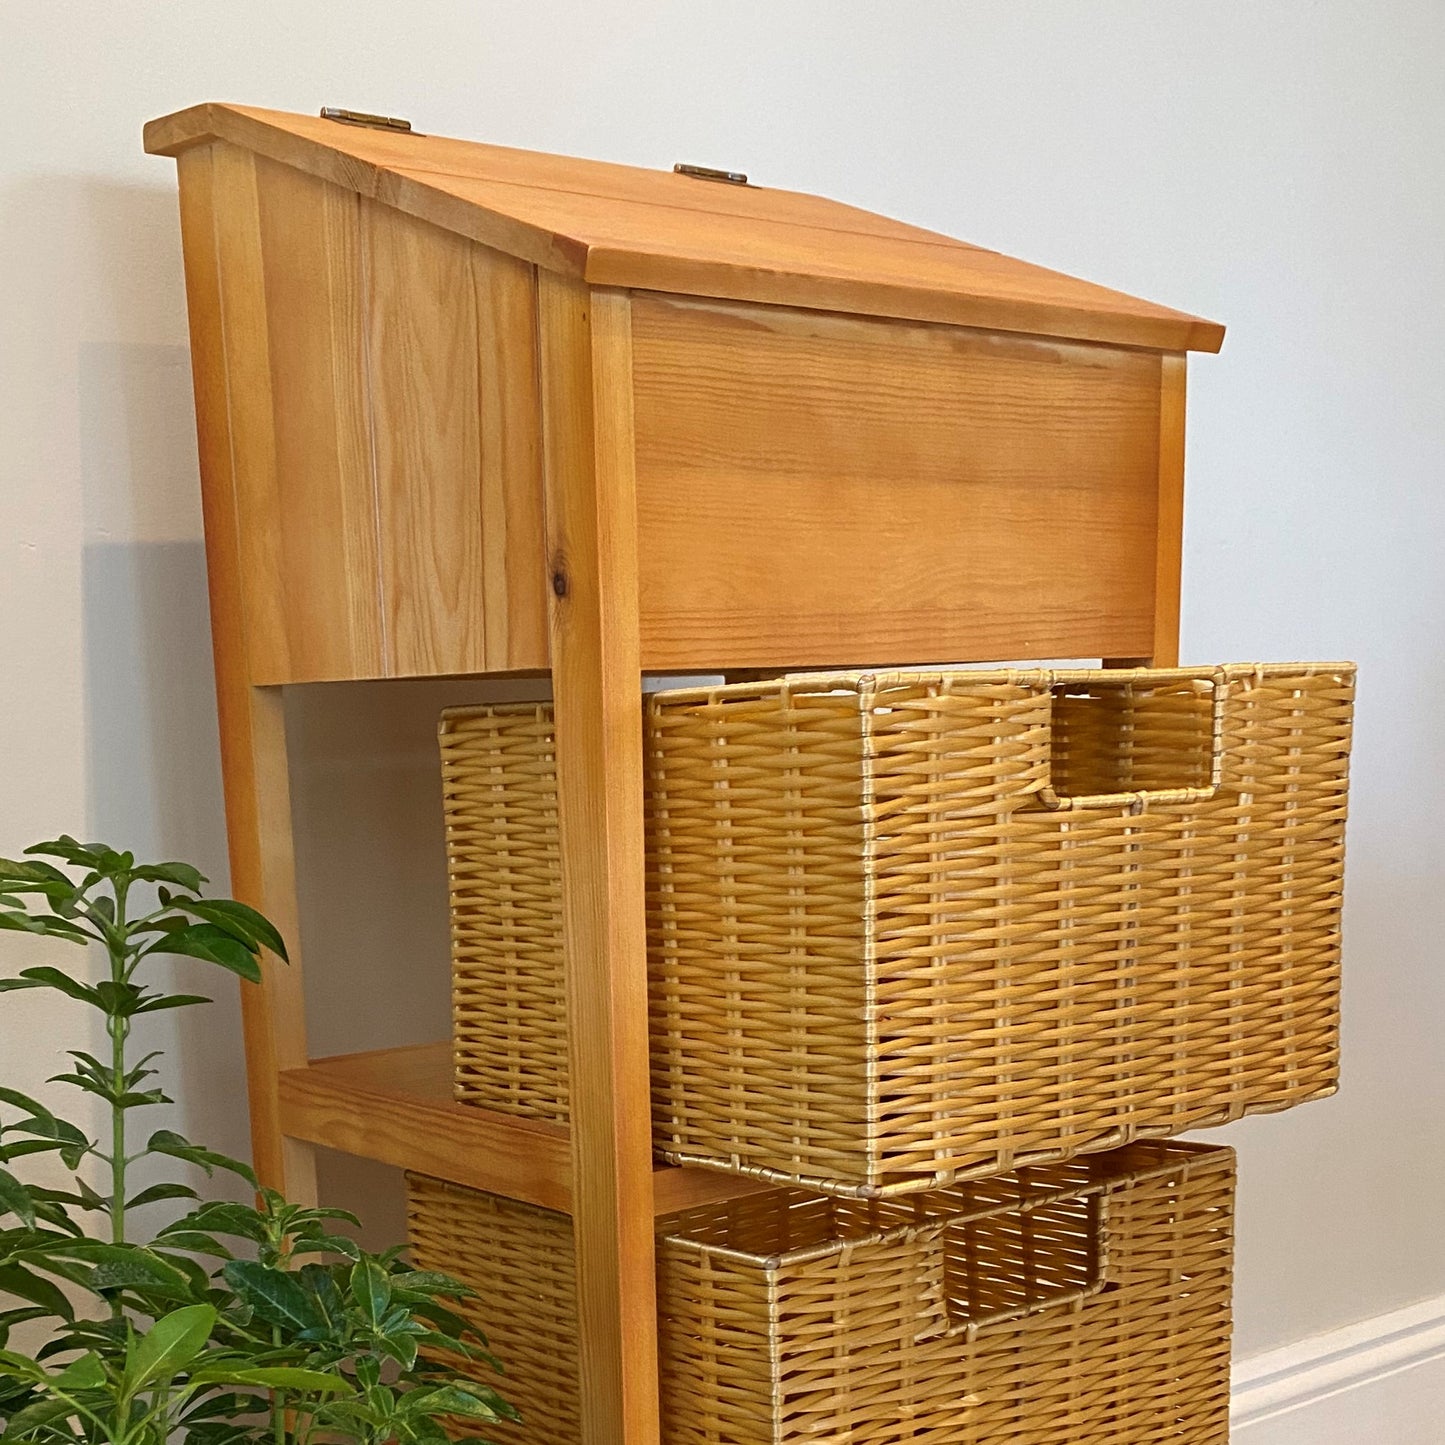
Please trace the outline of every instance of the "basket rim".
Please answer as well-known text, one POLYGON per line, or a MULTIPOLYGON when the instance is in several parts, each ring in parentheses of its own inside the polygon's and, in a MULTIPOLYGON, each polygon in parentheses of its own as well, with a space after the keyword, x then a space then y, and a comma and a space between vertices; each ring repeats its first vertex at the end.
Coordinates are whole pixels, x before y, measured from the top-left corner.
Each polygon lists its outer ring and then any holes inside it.
POLYGON ((1316 661, 1309 662, 1242 663, 1163 668, 985 669, 961 666, 788 672, 767 680, 739 683, 706 684, 652 692, 644 701, 654 711, 711 700, 720 701, 795 694, 867 697, 883 690, 907 686, 971 683, 979 687, 1016 686, 1046 691, 1061 685, 1105 682, 1119 686, 1142 682, 1198 681, 1331 675, 1352 683, 1357 672, 1357 663, 1316 661))
MULTIPOLYGON (((709 1259, 769 1273, 870 1247, 932 1239, 957 1225, 1028 1211, 1061 1201, 1106 1196, 1149 1180, 1187 1174, 1195 1169, 1221 1166, 1227 1159, 1232 1167, 1236 1152, 1231 1147, 1186 1141, 1142 1141, 1126 1148, 1131 1154, 1143 1148, 1158 1154, 1153 1162, 1114 1161, 1116 1170, 1072 1187, 1045 1188, 1021 1203, 1012 1201, 966 1209, 923 1223, 909 1223, 840 1240, 832 1240, 787 1251, 765 1254, 699 1240, 681 1233, 661 1233, 657 1245, 709 1259)), ((1082 1156, 1078 1162, 1109 1163, 1109 1156, 1082 1156)), ((835 1201, 837 1196, 820 1196, 835 1201)))
POLYGON ((445 737, 456 723, 479 717, 518 715, 529 713, 536 715, 541 711, 551 712, 554 705, 551 698, 529 700, 513 700, 490 703, 478 703, 458 704, 443 708, 439 714, 438 735, 445 737))

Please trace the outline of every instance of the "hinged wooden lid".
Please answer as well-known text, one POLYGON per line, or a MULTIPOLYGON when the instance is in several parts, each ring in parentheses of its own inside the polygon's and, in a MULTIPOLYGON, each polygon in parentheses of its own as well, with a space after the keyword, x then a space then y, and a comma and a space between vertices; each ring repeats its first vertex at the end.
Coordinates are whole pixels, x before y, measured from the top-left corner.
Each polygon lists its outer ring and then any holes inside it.
POLYGON ((714 184, 693 176, 352 125, 298 114, 208 103, 153 121, 144 131, 147 151, 169 155, 217 139, 254 151, 551 270, 594 284, 911 319, 1168 350, 1219 350, 1223 326, 830 200, 762 187, 714 184))

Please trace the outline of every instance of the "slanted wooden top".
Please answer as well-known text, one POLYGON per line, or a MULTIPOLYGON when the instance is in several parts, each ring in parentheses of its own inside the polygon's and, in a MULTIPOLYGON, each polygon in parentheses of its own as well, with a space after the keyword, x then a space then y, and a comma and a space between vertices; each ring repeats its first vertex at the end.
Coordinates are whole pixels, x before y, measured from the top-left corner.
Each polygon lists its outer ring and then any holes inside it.
POLYGON ((668 172, 543 154, 427 135, 389 132, 291 113, 207 103, 152 121, 144 130, 147 151, 170 155, 217 138, 254 151, 541 266, 594 284, 928 321, 1168 350, 1218 351, 1223 326, 849 206, 801 193, 707 181, 668 172))

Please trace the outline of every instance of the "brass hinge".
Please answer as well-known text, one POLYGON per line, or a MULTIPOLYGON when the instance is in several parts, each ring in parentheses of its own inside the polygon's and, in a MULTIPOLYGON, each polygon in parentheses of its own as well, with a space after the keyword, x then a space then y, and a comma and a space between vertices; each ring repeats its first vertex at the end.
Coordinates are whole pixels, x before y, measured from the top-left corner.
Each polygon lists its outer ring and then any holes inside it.
POLYGON ((320 112, 322 118, 346 124, 406 133, 412 132, 411 122, 400 118, 377 115, 333 107, 323 107, 320 112))
POLYGON ((678 163, 673 168, 675 173, 701 179, 737 185, 748 185, 748 179, 746 173, 711 168, 697 165, 678 163))

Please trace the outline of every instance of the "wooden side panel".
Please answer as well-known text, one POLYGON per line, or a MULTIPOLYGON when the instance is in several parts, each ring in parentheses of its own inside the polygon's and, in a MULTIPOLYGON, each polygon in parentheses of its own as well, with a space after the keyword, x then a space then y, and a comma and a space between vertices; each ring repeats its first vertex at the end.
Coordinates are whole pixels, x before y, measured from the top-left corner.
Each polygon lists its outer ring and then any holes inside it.
POLYGON ((216 161, 229 177, 220 269, 231 323, 227 336, 246 636, 252 681, 273 683, 528 669, 547 666, 546 605, 535 344, 534 268, 276 162, 220 145, 216 161))
MULTIPOLYGON (((256 166, 266 351, 246 363, 257 371, 253 405, 270 404, 274 450, 269 471, 261 457, 243 485, 241 519, 243 543, 251 555, 265 554, 270 565, 248 569, 245 581, 252 614, 251 649, 254 676, 264 680, 382 675, 384 655, 372 478, 372 440, 362 364, 360 239, 356 196, 259 157, 256 166)), ((250 290, 251 274, 226 269, 223 280, 228 296, 250 290)))
MULTIPOLYGON (((284 719, 279 690, 248 685, 242 593, 247 562, 237 527, 236 503, 241 465, 264 455, 272 442, 264 425, 243 438, 241 430, 254 419, 245 406, 255 399, 231 364, 231 344, 251 340, 261 319, 254 294, 243 285, 222 295, 221 270, 230 263, 242 278, 253 277, 258 228, 254 174, 244 154, 210 146, 180 157, 181 219, 189 314, 232 893, 271 916, 288 942, 290 968, 268 959, 261 986, 242 986, 254 1161, 261 1180, 303 1202, 315 1195, 313 1150, 281 1135, 278 1073, 306 1063, 306 1044, 284 719)), ((241 344, 242 362, 255 349, 241 344)))
POLYGON ((1004 337, 955 329, 639 294, 633 305, 642 664, 656 670, 1146 655, 1154 645, 1161 384, 1159 354, 1004 337))
POLYGON ((405 676, 541 665, 546 661, 539 421, 535 359, 534 271, 530 266, 374 202, 361 202, 367 279, 369 358, 380 548, 389 675, 405 676))
POLYGON ((558 812, 564 897, 563 934, 568 1003, 574 1229, 577 1247, 584 1445, 656 1445, 659 1440, 644 883, 641 699, 637 599, 637 532, 634 495, 629 297, 621 292, 589 292, 582 284, 545 274, 540 278, 539 310, 548 538, 552 590, 551 631, 557 734, 558 812))

